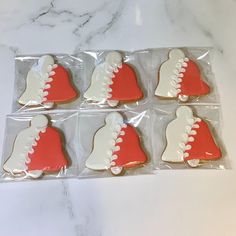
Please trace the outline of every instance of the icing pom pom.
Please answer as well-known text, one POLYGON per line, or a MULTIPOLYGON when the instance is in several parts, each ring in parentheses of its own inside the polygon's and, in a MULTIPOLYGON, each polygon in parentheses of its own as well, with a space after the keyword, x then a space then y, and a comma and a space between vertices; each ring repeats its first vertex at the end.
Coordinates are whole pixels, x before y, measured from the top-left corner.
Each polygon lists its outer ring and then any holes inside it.
POLYGON ((115 65, 113 66, 119 65, 122 61, 122 59, 121 54, 115 51, 113 52, 108 53, 108 54, 105 59, 105 61, 111 65, 115 65))
POLYGON ((46 116, 42 115, 37 115, 39 116, 35 116, 31 121, 31 125, 37 128, 43 128, 47 126, 48 124, 48 120, 46 116))

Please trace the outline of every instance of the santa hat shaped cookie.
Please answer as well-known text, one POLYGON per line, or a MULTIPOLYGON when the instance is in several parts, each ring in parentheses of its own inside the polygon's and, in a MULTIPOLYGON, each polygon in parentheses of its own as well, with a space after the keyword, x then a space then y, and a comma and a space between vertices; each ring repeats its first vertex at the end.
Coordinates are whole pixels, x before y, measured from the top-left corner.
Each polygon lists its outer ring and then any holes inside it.
POLYGON ((122 58, 120 53, 115 51, 107 54, 104 62, 96 67, 92 75, 91 82, 90 86, 85 93, 84 96, 88 101, 92 101, 98 103, 108 103, 108 105, 112 107, 117 105, 120 102, 127 102, 136 101, 142 98, 143 94, 138 84, 136 74, 134 70, 131 66, 127 64, 122 62, 122 58))
POLYGON ((179 49, 172 49, 169 53, 169 59, 162 64, 159 71, 159 82, 155 92, 156 96, 167 98, 178 98, 183 102, 188 100, 189 96, 199 96, 208 94, 210 90, 209 86, 202 79, 200 70, 195 62, 186 57, 184 53, 179 49))
POLYGON ((21 96, 18 101, 21 105, 30 106, 37 106, 41 105, 46 108, 50 108, 56 103, 64 103, 69 102, 74 99, 79 95, 71 83, 69 74, 67 70, 63 66, 56 64, 53 57, 49 55, 45 55, 40 57, 37 63, 33 65, 27 75, 26 82, 26 88, 21 96))
POLYGON ((93 149, 91 153, 86 162, 86 167, 93 170, 103 170, 110 169, 114 175, 118 175, 122 173, 124 168, 129 168, 138 166, 143 164, 147 161, 147 157, 141 146, 140 140, 135 128, 130 125, 125 123, 122 116, 117 112, 113 112, 106 116, 105 122, 106 124, 97 131, 94 138, 94 144, 93 149))
POLYGON ((18 134, 15 140, 12 152, 10 156, 4 164, 3 167, 4 170, 14 177, 23 176, 29 176, 33 178, 37 178, 41 176, 44 172, 58 172, 62 170, 68 166, 68 162, 65 156, 61 139, 60 134, 58 130, 52 127, 48 126, 48 120, 46 116, 42 115, 36 115, 31 121, 30 127, 23 130, 18 134))
POLYGON ((206 122, 199 118, 193 116, 193 113, 190 107, 182 106, 177 109, 176 114, 176 119, 170 122, 167 127, 166 132, 167 145, 162 155, 162 160, 168 162, 173 162, 177 163, 186 162, 192 167, 197 167, 201 161, 215 160, 221 157, 221 150, 216 144, 208 126, 206 122))

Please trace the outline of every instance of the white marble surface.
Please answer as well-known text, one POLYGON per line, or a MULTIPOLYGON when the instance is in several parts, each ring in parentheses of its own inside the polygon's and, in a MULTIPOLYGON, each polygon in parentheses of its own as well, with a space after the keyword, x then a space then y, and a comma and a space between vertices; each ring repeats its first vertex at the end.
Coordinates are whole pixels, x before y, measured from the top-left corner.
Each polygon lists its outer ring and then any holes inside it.
MULTIPOLYGON (((186 46, 213 46, 217 49, 214 59, 214 69, 221 97, 223 114, 223 137, 228 155, 231 160, 231 170, 223 171, 162 171, 153 176, 141 176, 133 177, 81 180, 25 182, 14 184, 0 183, 0 235, 89 236, 132 236, 152 236, 156 235, 175 236, 206 236, 210 235, 219 236, 223 235, 232 236, 236 235, 236 194, 235 147, 236 133, 235 116, 236 112, 235 95, 236 82, 235 77, 235 59, 236 47, 235 40, 236 0, 201 0, 197 1, 189 0, 167 1, 155 0, 121 0, 113 1, 97 0, 75 1, 49 0, 33 1, 2 0, 0 6, 0 43, 11 47, 13 51, 23 54, 52 52, 56 53, 60 52, 71 53, 81 49, 126 49, 131 50, 151 47, 186 46)), ((0 141, 2 141, 5 114, 10 112, 13 83, 12 79, 14 71, 9 72, 13 66, 9 62, 11 58, 7 58, 1 62, 0 93, 2 98, 0 102, 2 109, 0 115, 1 132, 0 141)))

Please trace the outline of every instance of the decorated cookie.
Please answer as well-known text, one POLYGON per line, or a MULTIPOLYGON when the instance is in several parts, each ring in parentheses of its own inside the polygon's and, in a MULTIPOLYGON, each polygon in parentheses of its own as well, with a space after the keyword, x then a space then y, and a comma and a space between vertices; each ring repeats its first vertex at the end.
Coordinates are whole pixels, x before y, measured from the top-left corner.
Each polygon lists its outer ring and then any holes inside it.
POLYGON ((86 167, 93 170, 103 170, 110 169, 114 175, 120 175, 125 168, 129 168, 139 166, 143 164, 147 161, 147 157, 141 146, 140 142, 139 137, 134 127, 130 125, 125 123, 122 116, 117 112, 113 112, 106 116, 105 122, 106 124, 97 131, 94 138, 94 144, 93 149, 91 153, 86 162, 86 167))
POLYGON ((182 162, 186 162, 192 167, 197 167, 201 161, 209 160, 213 160, 217 159, 221 157, 221 151, 215 142, 213 137, 206 122, 199 118, 193 116, 191 108, 186 106, 182 106, 177 109, 176 114, 176 119, 170 122, 167 127, 166 132, 167 145, 162 156, 163 161, 179 163, 182 162))
POLYGON ((26 88, 21 96, 18 101, 21 105, 28 106, 37 106, 41 105, 46 108, 50 108, 56 103, 64 103, 69 102, 74 99, 78 96, 77 92, 71 83, 69 74, 67 70, 63 66, 56 64, 52 56, 48 55, 40 57, 37 63, 33 65, 27 75, 26 82, 26 88))
POLYGON ((188 100, 189 96, 199 96, 208 94, 210 90, 209 86, 204 82, 201 76, 200 70, 195 62, 186 57, 183 52, 179 49, 172 49, 169 53, 169 59, 162 64, 159 71, 159 83, 156 89, 155 94, 157 96, 165 98, 177 98, 183 102, 188 100))
POLYGON ((68 166, 68 162, 65 156, 61 139, 60 134, 58 130, 52 127, 48 126, 48 120, 46 116, 42 115, 36 115, 31 121, 30 127, 23 130, 18 134, 16 138, 14 143, 12 152, 10 156, 4 164, 3 169, 14 177, 21 176, 29 176, 33 178, 37 178, 41 176, 44 172, 58 172, 68 166))
POLYGON ((116 106, 120 102, 127 102, 136 101, 142 98, 143 94, 138 84, 136 74, 134 70, 131 66, 127 64, 122 62, 122 58, 120 53, 115 51, 109 53, 106 57, 104 62, 96 67, 92 75, 91 82, 90 86, 85 93, 84 96, 88 101, 92 101, 98 103, 108 103, 108 105, 112 107, 116 106))

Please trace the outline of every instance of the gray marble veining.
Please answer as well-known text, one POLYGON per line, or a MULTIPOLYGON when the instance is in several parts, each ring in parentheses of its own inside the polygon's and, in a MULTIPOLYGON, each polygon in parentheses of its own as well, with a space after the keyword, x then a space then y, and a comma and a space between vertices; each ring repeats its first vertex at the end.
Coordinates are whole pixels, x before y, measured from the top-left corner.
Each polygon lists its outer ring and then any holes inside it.
MULTIPOLYGON (((36 181, 13 184, 0 184, 0 199, 1 205, 0 218, 1 226, 0 235, 21 235, 28 236, 33 235, 56 236, 128 236, 132 235, 143 236, 163 235, 167 236, 178 235, 184 236, 213 235, 217 236, 226 235, 231 236, 235 235, 236 190, 234 180, 236 175, 233 167, 233 171, 219 172, 160 172, 155 176, 144 176, 124 178, 111 178, 92 180, 36 181)), ((52 0, 32 1, 2 0, 0 7, 0 44, 7 45, 13 51, 19 54, 64 53, 75 53, 82 49, 121 49, 130 50, 146 48, 176 46, 212 46, 216 48, 213 68, 215 73, 223 108, 224 127, 223 135, 229 156, 235 157, 235 141, 236 128, 234 124, 236 110, 235 101, 235 58, 236 46, 235 41, 236 33, 234 29, 236 2, 232 0, 220 1, 158 0, 120 0, 116 1, 100 0, 78 0, 52 0)), ((5 99, 0 102, 2 108, 0 119, 2 131, 4 124, 4 115, 10 111, 13 74, 7 70, 11 70, 10 59, 6 57, 6 61, 1 61, 3 77, 0 78, 4 86, 0 86, 0 93, 5 99)), ((232 167, 236 161, 232 158, 232 167)))

